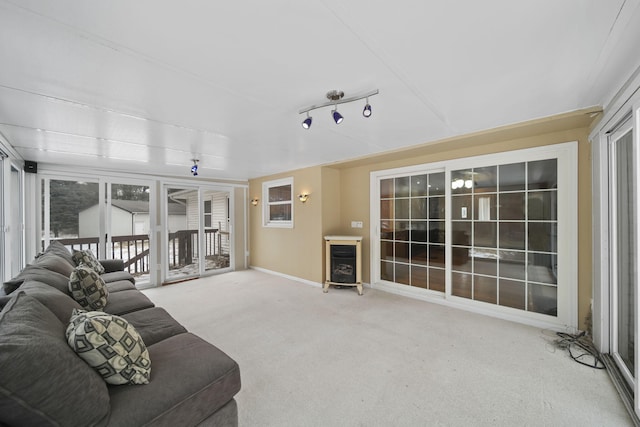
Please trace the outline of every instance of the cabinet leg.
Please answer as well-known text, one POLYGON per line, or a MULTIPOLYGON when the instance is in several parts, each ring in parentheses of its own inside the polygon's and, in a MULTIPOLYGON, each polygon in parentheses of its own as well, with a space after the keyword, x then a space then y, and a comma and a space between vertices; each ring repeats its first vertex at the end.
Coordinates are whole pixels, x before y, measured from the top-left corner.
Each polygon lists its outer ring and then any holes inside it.
POLYGON ((357 290, 359 295, 362 296, 363 294, 363 287, 361 283, 357 284, 357 290))
POLYGON ((323 287, 323 291, 324 293, 328 293, 329 283, 325 282, 324 286, 323 287))

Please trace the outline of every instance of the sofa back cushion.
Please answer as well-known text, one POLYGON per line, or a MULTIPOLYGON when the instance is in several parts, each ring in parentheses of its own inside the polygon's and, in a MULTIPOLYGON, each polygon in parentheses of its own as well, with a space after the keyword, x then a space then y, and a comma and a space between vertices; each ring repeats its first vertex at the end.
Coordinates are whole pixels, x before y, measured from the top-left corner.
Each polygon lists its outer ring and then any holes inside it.
POLYGON ((19 290, 0 313, 0 424, 49 426, 53 425, 84 426, 105 424, 110 412, 110 401, 107 387, 101 377, 75 354, 65 341, 65 326, 44 306, 36 299, 19 290))
POLYGON ((3 283, 3 290, 7 295, 13 293, 26 279, 31 279, 46 283, 64 291, 67 287, 68 279, 75 266, 71 254, 67 248, 58 241, 52 241, 45 251, 37 255, 35 259, 23 269, 23 271, 15 277, 3 283), (56 273, 50 275, 46 272, 56 273))
POLYGON ((43 268, 63 275, 69 277, 75 266, 76 265, 71 264, 64 258, 54 253, 49 252, 39 256, 34 260, 32 264, 36 265, 43 268))
POLYGON ((33 264, 28 264, 16 277, 4 283, 6 293, 9 294, 14 291, 25 282, 30 281, 37 281, 48 285, 57 289, 65 294, 69 295, 68 285, 69 281, 69 275, 65 275, 45 268, 41 265, 33 264))
POLYGON ((91 310, 103 310, 107 303, 108 293, 108 289, 103 281, 98 274, 91 268, 81 263, 71 274, 68 285, 71 295, 84 309, 91 310))
POLYGON ((64 259, 69 265, 74 265, 74 263, 70 250, 68 249, 61 243, 59 241, 53 240, 45 250, 44 252, 36 256, 37 259, 44 254, 54 254, 64 259))
POLYGON ((46 307, 64 324, 68 323, 74 309, 81 309, 81 305, 69 295, 68 291, 63 293, 51 286, 37 281, 27 280, 21 285, 20 290, 35 298, 46 307))

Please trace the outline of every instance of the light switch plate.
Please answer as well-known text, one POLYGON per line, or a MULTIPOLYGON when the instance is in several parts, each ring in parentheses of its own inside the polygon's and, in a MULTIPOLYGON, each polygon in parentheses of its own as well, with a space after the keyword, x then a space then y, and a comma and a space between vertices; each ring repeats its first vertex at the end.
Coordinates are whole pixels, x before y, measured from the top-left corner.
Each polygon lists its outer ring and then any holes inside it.
POLYGON ((363 228, 363 222, 361 221, 352 221, 351 223, 351 227, 354 228, 363 228))

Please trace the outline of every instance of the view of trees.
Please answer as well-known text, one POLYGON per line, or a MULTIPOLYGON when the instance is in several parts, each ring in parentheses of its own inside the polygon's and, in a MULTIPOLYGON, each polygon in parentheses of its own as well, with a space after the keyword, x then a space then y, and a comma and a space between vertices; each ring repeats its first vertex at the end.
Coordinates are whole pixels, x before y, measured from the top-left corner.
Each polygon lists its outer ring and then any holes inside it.
MULTIPOLYGON (((63 235, 78 236, 78 216, 79 212, 99 203, 99 183, 94 183, 59 180, 50 180, 50 225, 53 236, 57 238, 63 235)), ((149 200, 148 187, 123 184, 112 184, 112 199, 125 200, 149 200)), ((42 205, 44 210, 44 192, 42 205)))

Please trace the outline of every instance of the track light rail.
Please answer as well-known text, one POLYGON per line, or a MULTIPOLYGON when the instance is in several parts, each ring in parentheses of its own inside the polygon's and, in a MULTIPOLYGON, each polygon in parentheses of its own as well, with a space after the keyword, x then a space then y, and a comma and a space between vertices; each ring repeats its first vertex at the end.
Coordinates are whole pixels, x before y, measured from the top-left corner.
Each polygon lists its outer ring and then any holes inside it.
POLYGON ((299 114, 307 113, 316 109, 323 108, 329 106, 334 106, 334 105, 347 103, 367 98, 378 94, 380 90, 376 89, 366 93, 347 98, 336 100, 332 100, 325 102, 321 104, 313 105, 299 110, 299 114))

